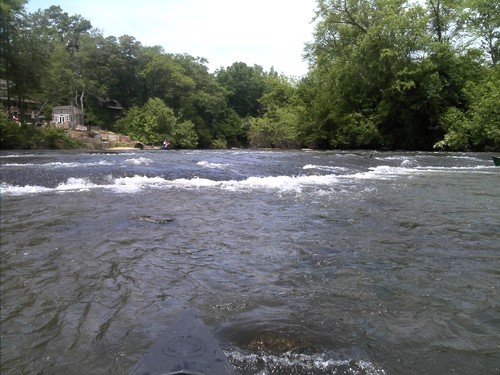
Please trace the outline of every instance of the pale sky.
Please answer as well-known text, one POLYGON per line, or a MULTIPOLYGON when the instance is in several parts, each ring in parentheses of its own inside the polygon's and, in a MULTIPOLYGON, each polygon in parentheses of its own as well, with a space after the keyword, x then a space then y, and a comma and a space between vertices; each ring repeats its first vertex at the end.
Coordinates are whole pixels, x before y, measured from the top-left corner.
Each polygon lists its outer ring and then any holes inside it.
POLYGON ((207 66, 211 72, 221 67, 226 67, 241 61, 251 66, 255 64, 262 66, 268 72, 272 66, 276 72, 291 76, 301 76, 308 72, 307 63, 303 61, 304 44, 313 40, 313 19, 316 0, 126 0, 29 0, 26 8, 28 12, 46 9, 52 5, 59 5, 63 11, 71 15, 79 14, 91 22, 93 27, 102 30, 104 35, 118 37, 126 34, 132 36, 144 46, 161 45, 167 53, 186 53, 195 57, 205 57, 209 62, 207 66))

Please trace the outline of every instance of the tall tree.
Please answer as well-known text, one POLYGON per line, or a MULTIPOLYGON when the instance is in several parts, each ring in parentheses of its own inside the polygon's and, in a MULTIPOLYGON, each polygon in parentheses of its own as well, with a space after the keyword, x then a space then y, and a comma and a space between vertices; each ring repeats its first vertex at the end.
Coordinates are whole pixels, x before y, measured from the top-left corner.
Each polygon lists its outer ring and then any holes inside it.
POLYGON ((321 131, 328 136, 328 147, 368 147, 381 146, 391 148, 420 149, 431 149, 436 140, 443 136, 439 119, 447 107, 463 105, 465 98, 462 90, 468 79, 476 79, 479 65, 474 53, 468 53, 463 36, 463 13, 460 2, 449 0, 429 0, 427 9, 417 3, 410 3, 403 0, 318 0, 318 20, 314 43, 308 46, 309 57, 314 67, 311 76, 315 79, 317 120, 321 125, 321 131))
POLYGON ((260 100, 262 107, 263 115, 251 118, 250 123, 249 136, 251 145, 257 147, 299 148, 303 142, 300 136, 300 132, 305 110, 304 105, 297 93, 297 82, 294 82, 282 75, 278 75, 271 71, 265 78, 264 92, 260 100))
POLYGON ((49 65, 41 78, 47 100, 52 105, 71 104, 82 106, 82 97, 85 91, 85 80, 82 74, 82 58, 80 51, 84 38, 88 36, 92 28, 91 22, 78 15, 70 16, 58 6, 51 6, 50 8, 33 13, 29 18, 30 26, 34 32, 43 36, 43 48, 50 57, 42 61, 48 61, 49 65))
POLYGON ((462 7, 463 1, 459 0, 427 0, 427 7, 430 21, 429 26, 430 32, 438 42, 448 42, 454 40, 456 41, 460 33, 463 29, 463 16, 462 18, 463 11, 462 7))
POLYGON ((129 135, 133 138, 146 144, 159 144, 163 138, 172 138, 173 132, 177 119, 172 109, 166 106, 164 102, 158 98, 150 98, 146 104, 142 107, 134 106, 130 109, 124 117, 118 120, 115 127, 117 131, 129 135))
POLYGON ((168 106, 174 108, 178 107, 179 98, 186 92, 194 89, 195 85, 193 79, 185 74, 183 68, 174 60, 172 55, 165 53, 162 47, 158 46, 146 47, 142 49, 140 57, 139 75, 143 80, 146 90, 146 97, 157 97, 163 99, 168 106))
POLYGON ((219 118, 221 113, 225 113, 227 107, 226 92, 220 83, 208 72, 208 68, 205 66, 206 60, 202 58, 195 58, 186 54, 176 54, 173 58, 175 62, 181 66, 184 75, 191 78, 194 83, 192 87, 179 92, 177 103, 177 111, 182 119, 190 121, 194 124, 200 145, 203 147, 210 147, 214 136, 213 127, 214 121, 219 118))
POLYGON ((13 103, 13 96, 17 96, 17 101, 19 101, 19 95, 23 96, 22 88, 20 85, 12 86, 17 82, 23 81, 21 76, 24 73, 20 67, 23 57, 22 51, 20 50, 22 34, 22 27, 24 7, 27 2, 26 0, 6 0, 0 2, 0 78, 5 79, 7 99, 7 111, 10 118, 11 114, 10 110, 13 103))
POLYGON ((328 135, 330 147, 374 147, 380 139, 378 131, 385 132, 389 141, 388 147, 412 145, 414 134, 404 134, 408 127, 407 119, 412 115, 399 111, 405 108, 403 102, 413 97, 415 88, 416 62, 424 53, 422 42, 422 31, 425 27, 422 8, 418 6, 406 7, 403 1, 395 0, 382 0, 375 2, 360 0, 334 0, 330 1, 318 1, 318 17, 320 17, 316 32, 316 42, 310 45, 308 50, 315 67, 316 87, 319 91, 317 100, 322 104, 318 120, 328 135))
POLYGON ((467 0, 466 5, 465 18, 470 33, 479 39, 482 48, 489 56, 492 66, 496 66, 500 60, 500 4, 498 1, 482 0, 467 0))
POLYGON ((242 62, 238 62, 225 69, 219 70, 216 74, 217 80, 228 90, 228 103, 241 117, 254 116, 258 116, 261 112, 261 106, 259 101, 264 91, 264 83, 265 75, 262 67, 257 65, 251 67, 242 62))

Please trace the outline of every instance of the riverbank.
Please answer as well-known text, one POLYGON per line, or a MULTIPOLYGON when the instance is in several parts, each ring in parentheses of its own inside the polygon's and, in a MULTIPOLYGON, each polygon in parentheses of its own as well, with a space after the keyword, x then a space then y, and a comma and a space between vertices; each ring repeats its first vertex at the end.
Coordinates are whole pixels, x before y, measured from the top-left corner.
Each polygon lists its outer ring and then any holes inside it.
POLYGON ((141 148, 142 144, 133 140, 128 136, 119 134, 109 131, 99 131, 77 130, 66 130, 66 133, 69 138, 79 141, 86 149, 130 149, 141 148))
POLYGON ((132 139, 128 136, 109 131, 93 130, 88 130, 84 127, 80 127, 76 129, 66 129, 54 127, 23 125, 0 118, 0 149, 5 150, 41 150, 45 149, 60 150, 85 149, 88 150, 100 150, 114 148, 124 148, 141 149, 146 147, 143 144, 132 139))

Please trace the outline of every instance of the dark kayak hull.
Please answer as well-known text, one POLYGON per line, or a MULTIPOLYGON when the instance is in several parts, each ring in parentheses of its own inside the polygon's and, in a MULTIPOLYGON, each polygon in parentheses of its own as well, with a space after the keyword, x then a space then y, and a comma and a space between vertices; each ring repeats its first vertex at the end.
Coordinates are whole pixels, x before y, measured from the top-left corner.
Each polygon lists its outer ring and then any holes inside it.
POLYGON ((500 157, 494 156, 492 156, 492 158, 494 162, 494 163, 496 166, 500 166, 500 157))
POLYGON ((177 319, 163 334, 132 370, 130 375, 179 375, 183 374, 190 375, 235 375, 235 371, 228 361, 226 356, 209 330, 193 310, 185 310, 177 319))

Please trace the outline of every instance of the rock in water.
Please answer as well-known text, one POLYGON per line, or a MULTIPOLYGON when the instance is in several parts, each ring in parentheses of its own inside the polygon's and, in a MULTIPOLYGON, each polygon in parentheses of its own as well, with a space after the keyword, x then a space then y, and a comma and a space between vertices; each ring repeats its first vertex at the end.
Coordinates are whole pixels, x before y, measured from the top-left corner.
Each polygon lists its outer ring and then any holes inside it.
POLYGON ((156 224, 164 224, 170 222, 171 222, 175 219, 171 218, 154 217, 149 215, 148 215, 141 215, 137 216, 131 216, 130 219, 145 221, 150 222, 156 224))

